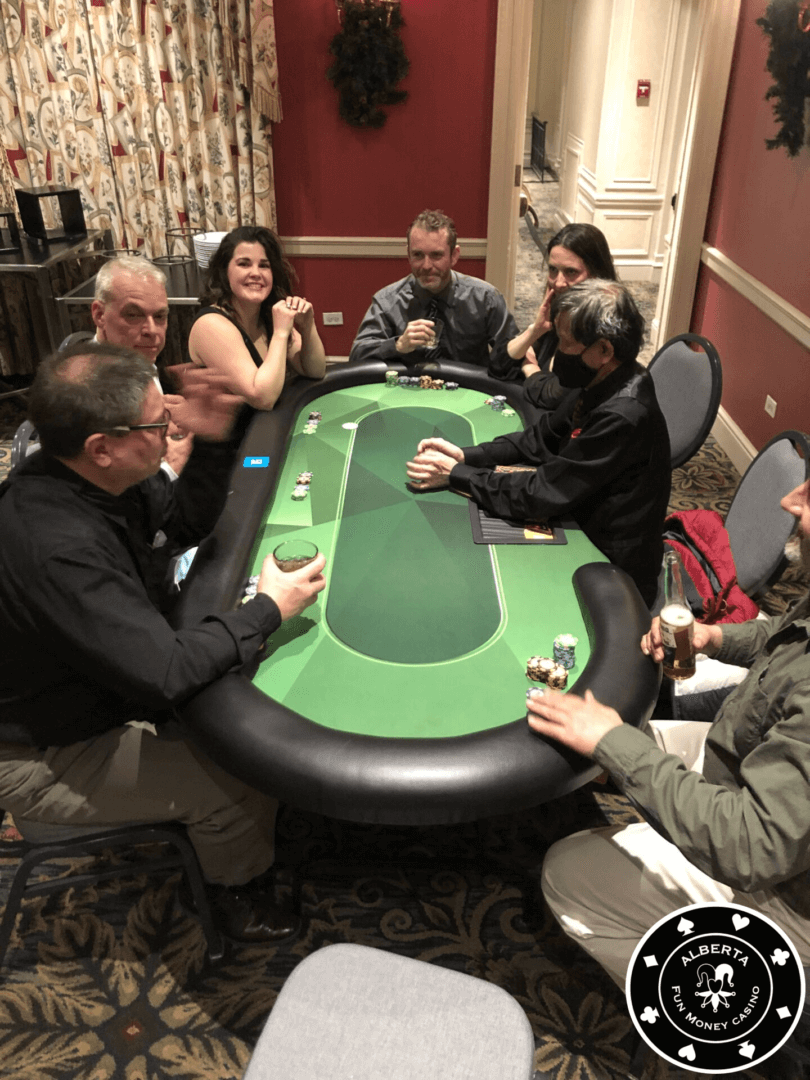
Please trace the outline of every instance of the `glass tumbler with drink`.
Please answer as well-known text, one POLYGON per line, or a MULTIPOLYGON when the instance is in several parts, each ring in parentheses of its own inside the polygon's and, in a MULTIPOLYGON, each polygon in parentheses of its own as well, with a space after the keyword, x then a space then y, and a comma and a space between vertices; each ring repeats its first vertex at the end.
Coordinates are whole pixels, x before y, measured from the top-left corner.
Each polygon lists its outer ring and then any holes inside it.
POLYGON ((314 543, 304 540, 289 540, 281 543, 273 550, 273 557, 276 564, 282 572, 289 573, 300 569, 315 559, 318 554, 318 548, 314 543))
POLYGON ((434 319, 432 329, 430 327, 428 340, 425 343, 424 348, 429 349, 435 348, 438 344, 442 336, 444 325, 442 321, 438 319, 434 319))
POLYGON ((693 641, 694 629, 694 616, 685 598, 683 583, 683 568, 677 553, 671 549, 666 552, 664 559, 665 581, 665 600, 659 616, 661 634, 664 651, 663 672, 666 677, 679 681, 692 677, 696 671, 693 641))

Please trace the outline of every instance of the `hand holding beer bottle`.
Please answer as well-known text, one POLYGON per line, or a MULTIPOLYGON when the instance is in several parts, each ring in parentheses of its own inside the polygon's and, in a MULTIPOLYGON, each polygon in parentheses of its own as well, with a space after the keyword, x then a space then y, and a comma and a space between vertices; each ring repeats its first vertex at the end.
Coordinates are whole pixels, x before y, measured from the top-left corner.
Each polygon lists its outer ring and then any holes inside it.
POLYGON ((695 656, 693 641, 695 620, 692 612, 686 601, 682 577, 683 569, 677 553, 671 549, 666 552, 664 559, 665 583, 665 600, 659 616, 661 637, 664 651, 663 662, 663 672, 666 677, 675 680, 686 680, 695 674, 695 656))
POLYGON ((722 630, 721 626, 696 623, 683 594, 682 567, 676 553, 670 550, 665 554, 665 601, 659 617, 654 619, 650 630, 641 641, 641 650, 657 662, 664 661, 664 673, 669 678, 679 680, 691 677, 695 671, 695 654, 699 652, 711 656, 718 650, 722 642, 722 630))

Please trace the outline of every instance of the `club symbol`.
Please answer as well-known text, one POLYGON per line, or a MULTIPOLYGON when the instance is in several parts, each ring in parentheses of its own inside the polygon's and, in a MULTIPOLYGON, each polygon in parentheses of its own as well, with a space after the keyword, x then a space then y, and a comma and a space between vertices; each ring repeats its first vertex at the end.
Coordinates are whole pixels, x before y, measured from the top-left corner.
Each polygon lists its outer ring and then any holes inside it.
POLYGON ((651 1024, 655 1022, 659 1016, 658 1010, 647 1005, 640 1017, 641 1020, 651 1024))

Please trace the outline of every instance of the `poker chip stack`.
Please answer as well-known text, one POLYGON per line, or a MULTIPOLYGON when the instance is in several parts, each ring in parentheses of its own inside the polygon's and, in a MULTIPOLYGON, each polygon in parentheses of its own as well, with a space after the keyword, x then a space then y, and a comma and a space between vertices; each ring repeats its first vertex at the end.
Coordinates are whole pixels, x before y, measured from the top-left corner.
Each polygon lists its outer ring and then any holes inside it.
POLYGON ((317 427, 322 418, 322 414, 318 411, 314 411, 309 414, 307 422, 304 427, 303 432, 306 434, 313 434, 317 429, 317 427))
POLYGON ((253 597, 257 594, 258 588, 259 575, 254 575, 249 578, 244 590, 244 594, 240 603, 244 604, 253 599, 253 597))
POLYGON ((398 385, 400 378, 399 373, 395 370, 387 370, 385 373, 385 382, 387 386, 394 387, 398 385))
POLYGON ((561 634, 554 639, 553 648, 553 652, 554 660, 568 671, 575 665, 575 648, 578 642, 578 638, 570 634, 561 634))
POLYGON ((530 680, 547 684, 550 689, 563 689, 567 686, 568 670, 551 658, 535 656, 530 658, 527 663, 526 674, 530 680))
POLYGON ((547 682, 548 677, 557 665, 552 658, 534 656, 528 659, 526 673, 528 678, 533 681, 538 682, 547 682))
POLYGON ((431 389, 433 381, 430 375, 422 375, 419 379, 419 386, 423 389, 431 389))
POLYGON ((308 496, 310 484, 313 476, 312 472, 303 472, 298 475, 296 483, 291 497, 295 501, 301 501, 308 496))
POLYGON ((447 381, 445 384, 445 390, 457 390, 459 387, 459 383, 451 381, 447 381))
POLYGON ((497 395, 492 398, 490 402, 493 411, 504 411, 506 401, 506 397, 502 395, 497 395))

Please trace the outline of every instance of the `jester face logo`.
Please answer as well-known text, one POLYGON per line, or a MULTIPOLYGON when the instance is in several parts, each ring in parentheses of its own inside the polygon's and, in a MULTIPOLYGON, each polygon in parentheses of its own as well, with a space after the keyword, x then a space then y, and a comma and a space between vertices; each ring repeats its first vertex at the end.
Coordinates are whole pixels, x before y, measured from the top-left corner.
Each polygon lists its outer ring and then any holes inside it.
POLYGON ((698 988, 695 993, 696 997, 702 999, 701 1007, 705 1008, 711 1005, 713 1012, 717 1012, 720 1005, 728 1007, 731 999, 737 995, 730 989, 733 985, 734 970, 729 963, 722 963, 714 967, 709 964, 702 964, 697 970, 697 984, 698 988))

